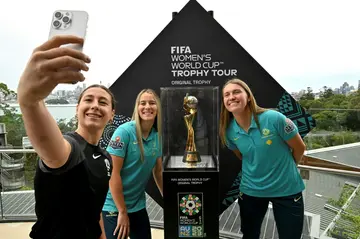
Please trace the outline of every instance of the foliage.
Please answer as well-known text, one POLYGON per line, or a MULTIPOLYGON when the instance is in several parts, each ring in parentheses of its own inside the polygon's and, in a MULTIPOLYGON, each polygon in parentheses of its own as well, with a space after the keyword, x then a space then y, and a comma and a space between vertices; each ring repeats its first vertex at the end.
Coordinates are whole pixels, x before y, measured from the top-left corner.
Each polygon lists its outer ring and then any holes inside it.
POLYGON ((6 98, 8 96, 14 94, 12 95, 16 95, 16 94, 13 90, 9 89, 7 85, 1 82, 0 83, 0 95, 4 96, 6 98))
POLYGON ((360 141, 359 130, 360 132, 360 91, 356 91, 346 95, 343 93, 348 92, 348 90, 352 88, 345 82, 340 88, 340 92, 343 94, 337 94, 330 88, 324 86, 317 99, 309 86, 306 92, 301 97, 299 101, 300 105, 306 109, 306 111, 312 115, 316 122, 316 127, 304 140, 308 150, 332 146, 352 143, 360 141))
POLYGON ((356 91, 348 95, 338 94, 334 93, 331 88, 324 86, 323 90, 320 94, 318 99, 315 99, 315 96, 312 92, 311 88, 308 87, 307 92, 300 98, 299 103, 303 107, 313 116, 316 121, 318 130, 338 131, 347 130, 351 130, 353 131, 360 130, 360 92, 356 91))
POLYGON ((304 142, 306 145, 307 150, 316 149, 320 148, 333 146, 347 144, 358 142, 360 142, 360 134, 355 132, 347 131, 343 131, 341 132, 316 132, 315 135, 317 135, 322 133, 325 135, 321 136, 314 136, 311 134, 307 135, 304 139, 304 142))
POLYGON ((310 88, 312 87, 307 87, 307 92, 303 95, 301 96, 300 100, 304 101, 309 100, 314 100, 315 98, 315 96, 312 89, 310 88))
POLYGON ((334 94, 332 89, 327 87, 328 86, 324 86, 323 89, 324 90, 320 93, 321 97, 327 99, 333 96, 334 94))
POLYGON ((24 186, 19 189, 21 191, 29 190, 33 190, 33 188, 28 186, 24 186))
MULTIPOLYGON (((351 206, 354 204, 350 204, 349 207, 342 212, 341 217, 336 223, 334 227, 330 232, 330 236, 337 238, 358 239, 360 235, 360 208, 357 206, 351 206)), ((344 186, 338 200, 333 199, 329 199, 328 202, 329 204, 339 208, 342 208, 351 195, 354 191, 354 187, 349 185, 344 185, 344 186)), ((358 191, 352 201, 360 201, 360 196, 358 191)))
POLYGON ((65 119, 59 119, 57 122, 58 126, 62 133, 70 132, 71 131, 75 131, 77 126, 77 121, 75 117, 74 117, 68 121, 65 119))
POLYGON ((18 114, 14 108, 10 108, 6 105, 0 105, 0 111, 1 109, 4 113, 0 118, 0 123, 5 123, 7 135, 7 142, 8 146, 21 146, 22 144, 22 138, 25 134, 25 130, 22 118, 20 114, 18 114))
MULTIPOLYGON (((0 102, 0 110, 3 114, 0 118, 0 123, 5 123, 6 127, 7 135, 7 147, 18 148, 22 148, 22 138, 26 136, 26 132, 24 126, 23 120, 21 114, 18 114, 16 110, 3 102, 0 102)), ((25 185, 21 190, 29 189, 33 189, 33 177, 34 179, 36 161, 38 158, 37 154, 33 153, 21 154, 11 154, 11 157, 18 159, 24 157, 24 161, 25 185)), ((67 121, 63 119, 58 120, 58 125, 62 133, 76 130, 77 123, 75 118, 70 119, 72 120, 67 121)), ((0 83, 0 94, 4 96, 15 93, 9 89, 4 83, 0 83)))
POLYGON ((36 153, 29 153, 25 154, 24 166, 25 180, 25 186, 23 187, 27 187, 31 189, 31 190, 33 189, 35 172, 36 170, 36 163, 39 157, 38 156, 36 153))
POLYGON ((327 203, 331 205, 339 208, 343 207, 346 202, 353 192, 354 191, 354 187, 349 185, 345 184, 342 190, 338 200, 333 199, 329 199, 327 203))

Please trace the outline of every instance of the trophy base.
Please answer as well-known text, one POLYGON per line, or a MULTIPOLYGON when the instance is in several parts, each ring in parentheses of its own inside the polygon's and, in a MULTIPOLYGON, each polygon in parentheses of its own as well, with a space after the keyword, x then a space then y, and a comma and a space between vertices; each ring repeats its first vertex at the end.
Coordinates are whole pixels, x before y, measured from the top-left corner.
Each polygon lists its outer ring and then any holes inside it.
POLYGON ((213 171, 211 170, 216 170, 217 166, 216 162, 217 160, 216 158, 210 155, 201 155, 201 162, 183 162, 184 156, 185 155, 172 155, 174 156, 167 157, 165 160, 164 169, 165 171, 169 170, 173 170, 177 171, 178 170, 195 169, 204 170, 208 170, 213 171))
POLYGON ((199 152, 195 151, 196 152, 192 151, 185 151, 184 157, 183 158, 183 162, 186 163, 196 163, 201 162, 201 160, 199 152))

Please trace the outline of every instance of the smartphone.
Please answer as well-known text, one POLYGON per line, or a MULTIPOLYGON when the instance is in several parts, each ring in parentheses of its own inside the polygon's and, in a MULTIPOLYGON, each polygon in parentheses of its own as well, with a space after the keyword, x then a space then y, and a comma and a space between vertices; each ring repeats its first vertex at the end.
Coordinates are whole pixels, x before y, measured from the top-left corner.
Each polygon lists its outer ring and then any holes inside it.
MULTIPOLYGON (((53 13, 50 30, 49 39, 57 35, 74 35, 83 38, 85 42, 85 39, 87 30, 88 20, 88 12, 84 11, 62 10, 58 10, 53 13)), ((68 47, 72 48, 76 50, 83 51, 83 45, 77 44, 68 44, 63 47, 68 47)))

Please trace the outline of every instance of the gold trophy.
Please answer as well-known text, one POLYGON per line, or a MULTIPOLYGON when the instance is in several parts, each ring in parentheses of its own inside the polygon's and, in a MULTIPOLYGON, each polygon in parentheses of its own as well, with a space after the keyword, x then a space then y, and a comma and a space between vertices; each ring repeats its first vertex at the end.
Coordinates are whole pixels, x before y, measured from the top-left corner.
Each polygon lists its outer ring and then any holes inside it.
POLYGON ((197 152, 195 143, 195 139, 193 126, 192 126, 195 115, 197 111, 197 107, 198 101, 196 97, 192 96, 191 96, 187 93, 185 97, 184 98, 183 107, 185 111, 185 114, 184 119, 188 132, 185 151, 183 159, 183 162, 190 163, 196 163, 201 161, 199 152, 197 152))

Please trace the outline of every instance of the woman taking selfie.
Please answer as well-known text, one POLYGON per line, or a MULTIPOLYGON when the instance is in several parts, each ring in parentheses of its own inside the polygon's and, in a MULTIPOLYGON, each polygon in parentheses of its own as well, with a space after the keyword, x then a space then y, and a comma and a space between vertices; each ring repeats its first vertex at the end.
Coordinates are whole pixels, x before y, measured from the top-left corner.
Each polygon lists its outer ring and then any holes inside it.
POLYGON ((45 104, 44 100, 59 83, 74 83, 85 80, 80 70, 88 70, 90 59, 82 52, 60 46, 72 43, 77 44, 83 44, 83 39, 72 36, 56 36, 35 49, 22 75, 17 89, 18 99, 26 131, 32 145, 40 159, 36 163, 36 172, 34 181, 35 197, 36 202, 35 209, 37 220, 30 233, 31 238, 39 239, 60 238, 76 238, 99 239, 101 235, 101 230, 99 222, 101 210, 107 193, 111 171, 111 157, 98 146, 99 141, 106 125, 114 117, 114 97, 108 89, 100 85, 93 85, 84 90, 79 98, 76 113, 78 124, 76 131, 63 135, 54 119, 50 114, 45 104))

